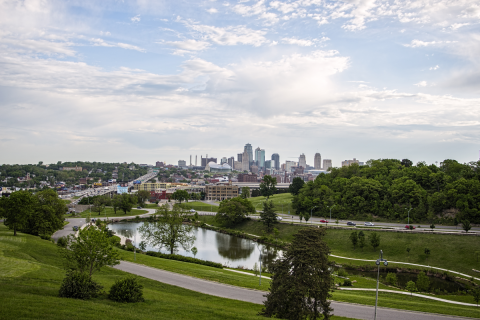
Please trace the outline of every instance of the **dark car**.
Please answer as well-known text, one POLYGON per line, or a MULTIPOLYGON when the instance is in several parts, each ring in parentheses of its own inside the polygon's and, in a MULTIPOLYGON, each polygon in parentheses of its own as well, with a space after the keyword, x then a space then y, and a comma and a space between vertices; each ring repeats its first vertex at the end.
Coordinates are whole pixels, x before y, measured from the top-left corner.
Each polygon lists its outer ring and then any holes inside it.
POLYGON ((137 209, 142 209, 142 207, 140 206, 138 206, 137 209))
POLYGON ((348 226, 355 226, 357 225, 353 222, 349 221, 347 223, 348 226))
POLYGON ((73 231, 78 231, 78 226, 73 226, 73 231))

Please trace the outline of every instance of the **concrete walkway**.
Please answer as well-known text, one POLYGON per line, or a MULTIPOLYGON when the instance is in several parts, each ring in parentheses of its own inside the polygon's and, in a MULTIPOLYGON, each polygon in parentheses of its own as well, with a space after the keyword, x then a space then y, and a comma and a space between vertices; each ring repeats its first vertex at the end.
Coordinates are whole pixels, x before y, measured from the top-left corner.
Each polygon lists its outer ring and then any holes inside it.
MULTIPOLYGON (((121 263, 113 268, 171 285, 214 296, 248 302, 258 304, 263 304, 266 292, 257 290, 242 288, 196 278, 146 266, 129 262, 121 261, 121 263)), ((439 320, 472 319, 453 316, 434 314, 386 308, 377 308, 377 319, 382 320, 439 320)), ((373 319, 374 311, 374 306, 369 306, 332 301, 331 306, 335 315, 354 319, 369 320, 373 319)))
MULTIPOLYGON (((392 290, 384 289, 379 289, 379 292, 385 292, 399 294, 408 295, 438 301, 447 303, 460 305, 477 307, 477 305, 475 304, 461 302, 443 299, 442 298, 438 298, 426 295, 419 294, 401 291, 392 290)), ((341 290, 350 291, 376 291, 376 289, 366 288, 348 288, 340 287, 337 289, 341 290)))
MULTIPOLYGON (((258 276, 252 273, 245 272, 237 270, 230 269, 226 268, 223 269, 223 270, 239 273, 251 276, 259 277, 258 276)), ((268 277, 262 275, 262 278, 266 279, 270 279, 272 278, 268 277)))
MULTIPOLYGON (((405 262, 389 261, 389 263, 393 263, 400 264, 415 266, 420 267, 439 270, 452 273, 457 274, 464 277, 468 279, 472 278, 472 276, 451 270, 436 267, 418 264, 409 263, 405 262)), ((360 261, 369 262, 376 262, 376 260, 369 260, 363 259, 351 258, 334 255, 331 254, 330 256, 333 257, 350 260, 360 261)), ((480 281, 480 278, 474 277, 473 278, 480 281)))

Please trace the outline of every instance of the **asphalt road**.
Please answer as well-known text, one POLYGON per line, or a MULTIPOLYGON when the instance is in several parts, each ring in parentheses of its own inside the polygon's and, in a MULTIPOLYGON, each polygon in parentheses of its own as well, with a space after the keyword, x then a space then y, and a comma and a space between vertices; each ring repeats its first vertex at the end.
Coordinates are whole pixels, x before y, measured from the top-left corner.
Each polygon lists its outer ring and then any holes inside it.
MULTIPOLYGON (((262 304, 265 299, 264 292, 256 290, 237 287, 204 280, 170 272, 141 265, 129 262, 121 261, 121 263, 114 268, 164 283, 180 287, 194 291, 215 296, 258 304, 262 304)), ((395 309, 383 308, 377 308, 377 319, 394 320, 446 320, 471 319, 452 316, 446 316, 434 314, 417 312, 413 312, 395 309)), ((373 319, 374 311, 374 307, 370 306, 336 302, 332 301, 331 305, 334 310, 334 315, 357 319, 368 320, 373 319)))

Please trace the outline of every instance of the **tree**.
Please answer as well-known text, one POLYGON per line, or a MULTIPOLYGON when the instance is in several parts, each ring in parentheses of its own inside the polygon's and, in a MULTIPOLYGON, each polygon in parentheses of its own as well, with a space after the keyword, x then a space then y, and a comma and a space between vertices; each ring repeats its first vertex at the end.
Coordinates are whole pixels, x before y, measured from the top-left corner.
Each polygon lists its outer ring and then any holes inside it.
POLYGON ((91 277, 94 272, 99 270, 105 266, 113 266, 119 264, 119 255, 112 245, 108 238, 107 232, 103 229, 99 229, 93 225, 80 230, 77 237, 70 235, 67 238, 67 244, 66 248, 59 247, 60 253, 64 258, 65 266, 67 270, 76 271, 83 273, 88 273, 91 277))
POLYGON ((435 226, 433 222, 430 226, 431 230, 433 231, 435 228, 435 226))
POLYGON ((412 167, 413 166, 413 162, 411 160, 407 159, 403 159, 401 162, 402 165, 408 168, 408 167, 412 167))
POLYGON ((242 187, 241 192, 241 197, 244 199, 250 198, 250 188, 246 186, 247 187, 242 187))
POLYGON ((117 210, 119 210, 121 205, 122 199, 121 195, 117 194, 118 195, 114 195, 111 202, 112 202, 112 206, 114 211, 115 216, 117 214, 117 210))
POLYGON ((473 297, 475 302, 476 302, 477 306, 478 307, 480 300, 480 287, 477 287, 473 289, 472 288, 471 293, 473 297))
POLYGON ((358 243, 359 247, 363 250, 364 246, 365 248, 366 243, 365 234, 364 235, 363 231, 360 231, 358 235, 358 243))
POLYGON ((130 195, 125 193, 120 195, 119 209, 121 209, 124 213, 125 214, 128 212, 130 212, 132 208, 135 203, 135 198, 130 195))
POLYGON ((45 235, 50 236, 56 231, 63 228, 64 224, 64 214, 69 210, 63 200, 59 199, 58 195, 52 188, 35 193, 35 203, 33 212, 29 215, 27 224, 23 230, 24 232, 36 235, 45 235))
POLYGON ((406 290, 412 293, 411 294, 412 296, 414 291, 415 293, 417 290, 415 283, 416 282, 410 281, 408 283, 407 281, 406 290))
POLYGON ((418 275, 417 277, 416 286, 417 287, 419 291, 426 292, 427 292, 430 286, 430 281, 428 277, 423 270, 418 275))
POLYGON ((395 273, 391 273, 389 272, 386 277, 385 279, 388 284, 389 282, 389 284, 394 286, 396 285, 398 280, 397 281, 397 277, 395 273))
POLYGON ((166 248, 172 254, 180 246, 187 251, 192 247, 193 243, 196 238, 191 233, 193 229, 193 225, 184 225, 183 222, 188 216, 188 212, 183 211, 178 205, 175 205, 171 211, 166 203, 165 205, 156 210, 156 214, 158 217, 158 221, 152 222, 145 222, 143 226, 139 228, 143 238, 152 247, 166 248))
POLYGON ((187 201, 188 203, 189 196, 188 192, 185 190, 176 190, 172 195, 173 199, 174 199, 180 203, 180 205, 182 201, 187 201))
POLYGON ((356 231, 354 231, 350 234, 349 238, 351 241, 354 248, 355 249, 357 245, 358 241, 358 236, 356 231))
POLYGON ((410 247, 406 247, 406 250, 408 254, 410 254, 408 253, 412 250, 411 249, 410 247))
POLYGON ((17 234, 17 230, 21 230, 27 225, 29 218, 33 211, 35 206, 35 200, 33 196, 27 191, 17 191, 10 194, 9 198, 0 197, 0 205, 2 208, 2 214, 4 218, 4 223, 9 229, 13 229, 15 237, 17 234))
POLYGON ((263 204, 263 210, 260 214, 260 219, 266 227, 267 231, 267 232, 271 232, 273 228, 273 225, 278 222, 277 219, 277 215, 274 210, 274 205, 272 201, 265 201, 263 204))
POLYGON ((463 220, 462 223, 462 227, 465 232, 468 233, 468 232, 471 228, 471 224, 469 220, 463 220))
POLYGON ((273 274, 269 292, 264 303, 264 307, 260 313, 265 316, 286 319, 331 319, 331 309, 329 300, 333 287, 333 279, 330 272, 332 265, 328 260, 329 249, 323 238, 325 234, 325 228, 305 228, 295 234, 292 243, 285 252, 283 257, 272 263, 273 274))
POLYGON ((198 249, 195 247, 194 246, 191 250, 193 255, 194 255, 194 259, 195 258, 197 253, 198 253, 198 249))
POLYGON ((249 214, 255 214, 255 209, 250 201, 246 199, 239 197, 235 197, 235 198, 224 200, 220 203, 215 219, 216 221, 225 226, 231 226, 239 223, 243 221, 249 214))
POLYGON ((147 201, 150 197, 150 192, 149 192, 145 190, 141 190, 136 193, 137 197, 137 202, 140 206, 144 206, 146 199, 147 201))
POLYGON ((106 201, 105 197, 99 197, 95 199, 92 207, 91 208, 92 211, 94 212, 98 212, 98 215, 100 215, 105 208, 106 206, 106 201))
POLYGON ((289 192, 293 195, 299 195, 297 194, 301 191, 300 190, 305 184, 304 180, 300 177, 295 177, 292 182, 289 186, 289 192))
POLYGON ((261 195, 267 198, 267 200, 268 200, 270 196, 274 195, 277 189, 276 188, 277 181, 276 178, 269 176, 271 175, 266 175, 263 177, 263 181, 264 182, 260 183, 260 189, 261 195))
POLYGON ((425 248, 424 251, 425 254, 428 261, 428 258, 430 254, 431 253, 429 248, 425 248))
POLYGON ((369 237, 370 243, 374 249, 374 250, 378 247, 380 246, 380 237, 376 232, 372 232, 369 237))

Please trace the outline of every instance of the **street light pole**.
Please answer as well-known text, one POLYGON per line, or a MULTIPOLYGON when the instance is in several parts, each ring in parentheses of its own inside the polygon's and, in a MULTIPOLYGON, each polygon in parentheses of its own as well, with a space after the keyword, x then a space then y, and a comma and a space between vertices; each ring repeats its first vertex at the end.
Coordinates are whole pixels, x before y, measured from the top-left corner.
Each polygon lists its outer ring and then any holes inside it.
POLYGON ((380 263, 383 262, 386 267, 388 264, 387 260, 385 259, 383 259, 383 252, 384 251, 380 250, 380 255, 379 259, 377 259, 375 263, 378 267, 377 276, 376 295, 375 309, 374 320, 376 320, 377 310, 378 299, 379 281, 379 277, 380 263))
MULTIPOLYGON (((408 210, 408 220, 407 224, 410 225, 409 220, 409 212, 413 209, 411 208, 409 209, 408 210)), ((407 208, 404 209, 407 210, 407 208)))
POLYGON ((336 205, 331 206, 333 207, 329 207, 330 209, 330 222, 332 218, 331 217, 331 212, 332 208, 336 206, 336 205))
POLYGON ((311 211, 311 216, 310 217, 311 223, 313 223, 312 216, 312 212, 314 208, 317 208, 317 206, 316 206, 312 208, 311 211))

